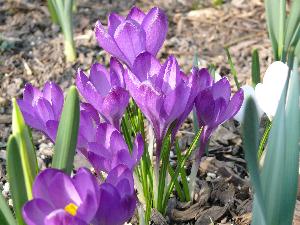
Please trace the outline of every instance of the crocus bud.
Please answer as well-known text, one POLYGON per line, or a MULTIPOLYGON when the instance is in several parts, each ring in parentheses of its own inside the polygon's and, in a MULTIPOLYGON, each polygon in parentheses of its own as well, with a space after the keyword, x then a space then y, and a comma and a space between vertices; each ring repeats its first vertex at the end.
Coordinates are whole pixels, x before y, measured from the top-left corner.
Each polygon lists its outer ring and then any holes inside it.
POLYGON ((270 120, 272 120, 275 115, 280 98, 286 81, 287 79, 289 69, 287 65, 282 62, 278 61, 276 61, 271 64, 268 68, 263 79, 263 83, 258 83, 255 88, 255 93, 258 104, 265 113, 266 113, 270 120))

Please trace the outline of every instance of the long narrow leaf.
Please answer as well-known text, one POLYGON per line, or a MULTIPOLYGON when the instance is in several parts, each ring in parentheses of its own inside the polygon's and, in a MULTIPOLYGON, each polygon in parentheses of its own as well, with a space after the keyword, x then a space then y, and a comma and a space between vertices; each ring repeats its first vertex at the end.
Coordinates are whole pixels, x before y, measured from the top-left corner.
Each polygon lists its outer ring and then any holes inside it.
POLYGON ((292 1, 291 10, 288 18, 286 32, 285 45, 286 50, 290 44, 290 43, 300 22, 300 1, 298 0, 294 0, 292 1))
POLYGON ((299 106, 300 86, 300 82, 298 70, 298 65, 296 58, 294 61, 293 71, 291 73, 288 89, 286 104, 286 125, 285 132, 286 144, 285 148, 286 152, 285 157, 285 174, 288 174, 288 176, 284 176, 284 181, 283 181, 285 189, 284 193, 286 193, 282 203, 282 207, 285 211, 280 214, 286 218, 285 224, 292 224, 293 214, 295 206, 297 194, 298 186, 298 179, 299 157, 300 145, 299 147, 300 135, 300 110, 299 106))
POLYGON ((79 123, 79 116, 80 112, 79 105, 79 98, 77 90, 73 85, 68 92, 67 98, 64 105, 62 114, 58 129, 56 140, 55 148, 55 152, 53 158, 52 167, 64 170, 65 172, 69 174, 72 172, 74 157, 76 150, 77 139, 79 123))
POLYGON ((17 225, 16 222, 15 217, 14 219, 13 215, 2 194, 0 192, 0 224, 3 225, 17 225))
POLYGON ((259 122, 258 115, 255 103, 253 99, 249 98, 247 101, 246 105, 243 130, 243 137, 244 142, 245 158, 247 162, 247 166, 250 174, 251 182, 254 188, 255 196, 255 212, 253 217, 257 220, 259 219, 260 223, 255 223, 261 225, 265 224, 264 212, 265 208, 264 204, 264 200, 262 192, 261 182, 259 168, 257 155, 257 151, 259 146, 259 137, 258 139, 259 122), (260 215, 258 219, 258 214, 260 215))
POLYGON ((12 123, 12 130, 17 142, 19 149, 19 151, 24 177, 25 186, 28 199, 31 199, 32 195, 32 190, 31 192, 33 182, 38 172, 37 160, 34 147, 31 138, 28 127, 26 125, 23 117, 18 105, 15 99, 13 99, 12 104, 13 104, 12 123))
POLYGON ((252 78, 252 86, 254 87, 259 83, 260 83, 261 79, 260 81, 260 64, 258 51, 259 50, 255 49, 252 54, 252 68, 251 72, 252 78))
POLYGON ((27 192, 26 181, 25 179, 26 175, 24 169, 23 171, 22 163, 21 154, 21 149, 20 149, 16 139, 15 136, 11 135, 8 141, 7 148, 7 162, 8 178, 10 185, 10 189, 12 197, 17 221, 19 225, 23 224, 25 225, 25 222, 23 221, 22 214, 22 208, 25 203, 31 198, 27 197, 32 195, 28 193, 27 192))
POLYGON ((285 172, 285 159, 287 154, 285 132, 286 123, 285 112, 285 104, 287 85, 285 85, 277 110, 275 117, 273 121, 268 143, 266 155, 261 175, 262 187, 264 199, 265 200, 267 224, 273 224, 271 225, 281 224, 285 224, 282 220, 282 215, 283 211, 286 213, 285 209, 281 207, 286 195, 283 181, 287 175, 285 172))

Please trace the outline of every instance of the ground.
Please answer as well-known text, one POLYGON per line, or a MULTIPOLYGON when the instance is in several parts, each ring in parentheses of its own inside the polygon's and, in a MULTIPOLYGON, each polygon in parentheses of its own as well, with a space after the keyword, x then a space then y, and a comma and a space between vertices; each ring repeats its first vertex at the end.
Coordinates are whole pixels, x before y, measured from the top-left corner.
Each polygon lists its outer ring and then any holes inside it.
MULTIPOLYGON (((75 39, 78 58, 75 63, 66 63, 63 54, 63 39, 58 26, 51 24, 45 1, 35 0, 0 0, 0 131, 0 189, 4 194, 9 195, 7 188, 5 174, 5 151, 7 138, 11 132, 11 99, 20 97, 25 83, 30 82, 34 85, 40 87, 47 81, 55 81, 65 90, 73 83, 77 68, 88 70, 92 63, 97 61, 108 66, 109 56, 97 45, 93 31, 93 27, 96 21, 100 19, 102 23, 106 24, 106 17, 110 11, 114 11, 125 15, 134 4, 146 11, 155 5, 165 9, 169 19, 169 26, 168 37, 158 56, 163 60, 170 54, 175 55, 183 71, 188 72, 192 67, 194 55, 198 55, 204 67, 213 62, 222 76, 226 76, 232 81, 227 58, 223 47, 228 46, 238 73, 239 82, 243 84, 250 83, 251 65, 251 54, 254 48, 259 50, 262 75, 272 60, 271 46, 267 36, 263 0, 226 0, 221 6, 215 6, 212 0, 154 0, 150 1, 142 0, 135 1, 131 0, 78 0, 74 19, 75 39)), ((154 211, 152 219, 154 224, 209 224, 212 220, 216 224, 249 224, 251 217, 251 205, 252 197, 246 167, 246 163, 243 158, 242 145, 238 124, 231 121, 220 127, 214 134, 209 150, 209 155, 204 158, 199 169, 198 194, 193 202, 187 203, 179 203, 175 195, 170 201, 169 210, 166 218, 154 211)), ((39 159, 39 167, 46 167, 51 160, 52 146, 41 134, 34 132, 33 137, 39 159)), ((182 137, 180 144, 184 150, 190 143, 193 133, 192 123, 189 119, 183 126, 179 135, 182 137)), ((190 165, 186 165, 189 172, 190 165)))

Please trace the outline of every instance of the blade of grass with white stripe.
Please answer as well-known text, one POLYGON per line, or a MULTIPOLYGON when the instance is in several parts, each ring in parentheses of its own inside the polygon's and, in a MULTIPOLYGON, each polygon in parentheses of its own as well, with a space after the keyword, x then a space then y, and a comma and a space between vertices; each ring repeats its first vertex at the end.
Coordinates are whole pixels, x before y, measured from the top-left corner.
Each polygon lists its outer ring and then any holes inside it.
POLYGON ((19 107, 15 99, 13 99, 12 102, 13 107, 12 118, 12 130, 18 146, 21 162, 22 170, 23 170, 25 186, 28 200, 32 198, 32 185, 35 178, 38 172, 38 168, 36 155, 35 151, 28 128, 25 124, 25 122, 19 107))
POLYGON ((60 169, 64 171, 69 174, 71 174, 73 167, 73 163, 76 150, 77 139, 79 124, 79 117, 80 113, 79 102, 79 98, 77 90, 74 86, 71 86, 68 93, 63 109, 59 125, 56 139, 55 150, 52 163, 52 167, 55 168, 60 169))

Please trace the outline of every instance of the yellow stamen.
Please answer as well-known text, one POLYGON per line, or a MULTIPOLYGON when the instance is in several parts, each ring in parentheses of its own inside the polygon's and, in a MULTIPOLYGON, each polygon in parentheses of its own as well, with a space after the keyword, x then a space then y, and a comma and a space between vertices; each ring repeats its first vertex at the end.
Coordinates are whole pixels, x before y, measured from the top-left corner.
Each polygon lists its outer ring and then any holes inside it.
POLYGON ((64 209, 64 210, 73 216, 75 216, 77 212, 78 206, 73 203, 71 203, 67 205, 64 209))

